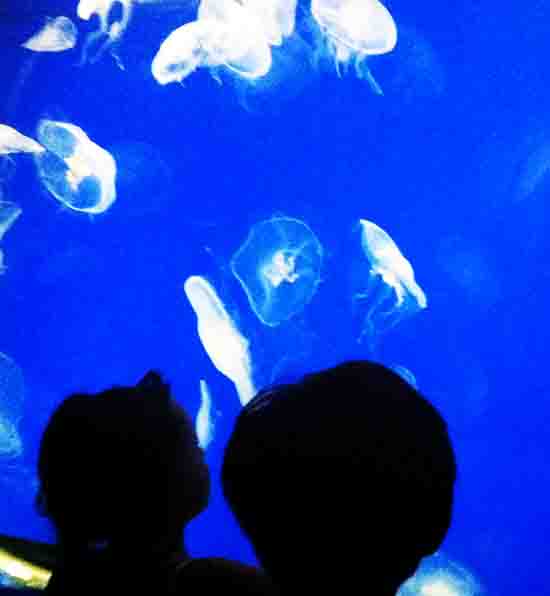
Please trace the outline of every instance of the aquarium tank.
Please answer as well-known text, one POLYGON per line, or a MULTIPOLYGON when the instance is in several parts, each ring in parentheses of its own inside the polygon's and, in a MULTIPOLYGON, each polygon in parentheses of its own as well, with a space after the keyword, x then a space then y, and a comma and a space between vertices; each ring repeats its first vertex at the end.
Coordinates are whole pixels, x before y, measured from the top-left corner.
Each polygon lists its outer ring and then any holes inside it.
MULTIPOLYGON (((210 507, 191 524, 187 542, 192 555, 227 557, 254 564, 254 553, 224 503, 218 479, 223 450, 238 411, 260 389, 351 358, 369 358, 390 367, 429 398, 446 418, 457 453, 458 475, 453 523, 444 543, 400 589, 401 596, 550 595, 549 546, 549 376, 546 369, 550 336, 550 72, 545 63, 550 47, 550 7, 544 3, 331 0, 2 0, 0 7, 0 495, 0 534, 19 540, 55 543, 53 528, 35 510, 39 440, 52 411, 68 394, 136 383, 150 368, 162 371, 176 398, 192 417, 214 478, 210 507)), ((0 550, 2 586, 31 586, 11 571, 0 550)))

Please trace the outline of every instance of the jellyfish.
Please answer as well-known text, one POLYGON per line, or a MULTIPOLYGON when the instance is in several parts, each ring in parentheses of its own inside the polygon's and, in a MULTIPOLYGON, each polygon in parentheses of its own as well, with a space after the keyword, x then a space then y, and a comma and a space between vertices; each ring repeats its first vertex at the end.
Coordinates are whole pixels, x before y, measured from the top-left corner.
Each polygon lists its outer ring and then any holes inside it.
POLYGON ((203 1, 199 10, 199 18, 176 29, 164 40, 152 62, 151 71, 158 83, 163 85, 173 82, 180 82, 201 66, 212 69, 224 68, 236 75, 249 79, 261 77, 268 73, 271 66, 271 50, 256 20, 251 13, 233 0, 210 0, 206 5, 203 1), (233 5, 230 10, 221 5, 229 5, 231 1, 233 5))
POLYGON ((62 16, 55 18, 46 18, 45 26, 38 32, 26 41, 22 46, 27 49, 38 52, 59 52, 71 49, 76 45, 77 37, 77 30, 73 22, 67 17, 62 16))
POLYGON ((404 380, 410 385, 416 389, 418 389, 417 379, 413 373, 409 369, 404 366, 396 364, 394 364, 389 367, 404 380))
POLYGON ((397 30, 396 25, 389 11, 377 0, 312 0, 311 7, 312 16, 318 25, 330 52, 334 57, 338 73, 341 64, 346 65, 353 61, 358 78, 366 78, 375 93, 382 95, 382 90, 374 78, 366 63, 367 56, 386 54, 393 50, 397 42, 397 30))
POLYGON ((23 452, 23 446, 18 428, 22 414, 25 390, 22 371, 12 359, 5 354, 0 353, 0 460, 10 460, 21 456, 23 452))
POLYGON ((481 584, 469 570, 450 559, 441 553, 423 559, 415 574, 402 585, 397 593, 397 596, 483 596, 485 591, 481 584))
POLYGON ((5 124, 0 124, 0 155, 6 155, 14 153, 31 153, 35 154, 44 152, 44 147, 34 140, 22 134, 15 129, 5 124))
POLYGON ((361 219, 359 223, 361 234, 361 245, 362 251, 368 262, 368 272, 365 280, 359 280, 362 285, 366 284, 366 288, 362 287, 353 296, 355 303, 360 305, 366 304, 366 313, 359 341, 368 340, 370 348, 374 350, 378 337, 404 319, 427 307, 427 299, 422 289, 416 282, 413 268, 408 260, 404 257, 391 237, 377 225, 367 220, 361 219))
POLYGON ((274 327, 300 313, 311 300, 317 291, 320 281, 323 253, 322 246, 313 231, 302 221, 288 217, 276 217, 260 222, 253 226, 241 247, 236 251, 231 260, 231 270, 245 292, 252 309, 263 324, 274 327))
POLYGON ((95 14, 99 19, 99 29, 89 34, 86 39, 82 50, 81 65, 88 62, 93 64, 99 60, 107 49, 112 48, 114 43, 118 42, 126 29, 130 20, 133 6, 133 0, 80 0, 77 7, 77 14, 80 19, 88 21, 95 14), (122 15, 120 20, 109 24, 109 18, 113 5, 121 5, 122 11, 122 15), (102 44, 99 44, 98 48, 93 55, 89 56, 93 47, 102 37, 106 38, 102 44))
POLYGON ((215 419, 218 414, 214 409, 213 403, 210 390, 205 380, 200 379, 200 390, 201 404, 195 420, 195 428, 200 447, 206 450, 213 440, 215 433, 215 419))
POLYGON ((115 180, 116 176, 116 163, 110 153, 90 140, 82 129, 72 124, 44 119, 39 122, 37 136, 47 151, 34 157, 40 178, 47 189, 55 198, 72 210, 94 214, 106 211, 112 204, 116 198, 115 180))
POLYGON ((216 369, 233 382, 242 405, 246 404, 255 395, 256 391, 252 379, 252 368, 249 350, 249 342, 238 330, 212 285, 205 278, 198 276, 190 276, 184 284, 184 291, 197 317, 197 328, 199 337, 205 350, 216 369))
MULTIPOLYGON (((21 208, 14 203, 7 201, 0 200, 0 242, 6 233, 21 214, 22 212, 21 208)), ((4 264, 4 255, 2 250, 0 248, 0 274, 5 272, 6 268, 4 264)))

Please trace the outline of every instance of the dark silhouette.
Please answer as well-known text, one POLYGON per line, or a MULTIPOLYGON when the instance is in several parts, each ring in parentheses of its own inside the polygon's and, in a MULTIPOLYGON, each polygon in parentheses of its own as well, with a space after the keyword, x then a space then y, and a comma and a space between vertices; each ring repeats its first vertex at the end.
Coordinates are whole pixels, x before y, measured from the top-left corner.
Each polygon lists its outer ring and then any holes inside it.
POLYGON ((254 568, 221 559, 191 559, 184 548, 183 535, 186 525, 207 507, 210 487, 209 473, 191 421, 185 412, 171 397, 170 390, 158 373, 150 371, 136 387, 115 387, 95 395, 75 394, 64 400, 53 414, 44 432, 39 450, 38 471, 40 487, 36 502, 39 511, 50 519, 56 529, 59 549, 59 562, 45 591, 54 594, 96 594, 101 590, 160 594, 217 590, 233 593, 264 594, 270 587, 265 577, 254 568))
POLYGON ((422 557, 435 553, 442 542, 450 525, 456 464, 445 421, 432 405, 396 374, 380 365, 364 361, 352 361, 304 378, 299 382, 263 391, 241 411, 226 449, 222 470, 222 482, 224 493, 236 518, 251 542, 264 569, 285 594, 354 593, 382 596, 394 595, 402 583, 414 573, 422 557))

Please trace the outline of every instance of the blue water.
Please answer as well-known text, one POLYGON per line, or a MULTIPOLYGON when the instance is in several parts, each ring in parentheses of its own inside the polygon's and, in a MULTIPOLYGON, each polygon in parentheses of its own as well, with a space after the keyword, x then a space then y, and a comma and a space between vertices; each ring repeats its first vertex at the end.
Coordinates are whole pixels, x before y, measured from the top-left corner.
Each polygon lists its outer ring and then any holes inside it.
MULTIPOLYGON (((182 288, 188 275, 205 275, 248 340, 257 384, 348 358, 372 355, 358 342, 361 321, 351 316, 353 277, 359 238, 352 232, 361 217, 387 230, 409 260, 428 299, 428 308, 402 321, 383 335, 375 357, 386 364, 405 366, 447 418, 457 450, 459 472, 454 523, 441 551, 476 577, 489 595, 550 594, 548 493, 550 482, 547 354, 550 293, 548 214, 550 151, 550 75, 548 69, 550 7, 543 3, 459 2, 386 2, 401 34, 395 51, 368 62, 385 95, 375 95, 369 85, 352 75, 293 64, 274 86, 246 96, 230 83, 219 84, 203 69, 179 85, 159 86, 150 74, 150 63, 162 39, 194 14, 174 1, 138 6, 117 52, 124 71, 107 51, 99 62, 78 67, 80 46, 64 53, 38 54, 19 48, 47 15, 73 18, 83 37, 96 26, 76 19, 75 2, 14 0, 0 6, 1 120, 33 138, 40 118, 73 122, 114 155, 118 165, 117 200, 106 213, 92 217, 63 208, 40 183, 32 157, 15 155, 15 170, 3 186, 4 199, 18 203, 23 213, 1 241, 6 270, 0 279, 1 351, 16 362, 24 374, 25 393, 19 430, 25 451, 15 462, 0 462, 0 533, 53 541, 52 529, 33 512, 34 469, 39 438, 50 413, 67 393, 135 382, 150 368, 160 368, 171 382, 176 397, 194 416, 200 404, 199 379, 206 379, 221 415, 207 455, 216 476, 223 447, 240 404, 233 385, 213 367, 196 334, 196 319, 182 288), (324 250, 319 289, 300 313, 272 328, 260 323, 229 264, 254 224, 278 216, 298 218, 316 234, 324 250)), ((191 552, 253 560, 251 552, 225 508, 216 485, 210 510, 194 523, 188 538, 191 552)))

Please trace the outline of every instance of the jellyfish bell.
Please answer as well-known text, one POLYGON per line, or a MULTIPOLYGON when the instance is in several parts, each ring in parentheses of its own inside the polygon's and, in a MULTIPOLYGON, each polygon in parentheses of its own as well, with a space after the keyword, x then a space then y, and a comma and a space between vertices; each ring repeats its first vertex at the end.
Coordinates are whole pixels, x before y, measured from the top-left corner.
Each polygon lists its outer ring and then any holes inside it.
POLYGON ((412 265, 402 254, 399 248, 387 232, 372 222, 361 219, 359 225, 361 254, 355 266, 355 277, 353 281, 353 308, 362 314, 362 328, 358 341, 366 341, 370 350, 375 353, 381 336, 400 322, 427 307, 427 299, 425 293, 415 280, 415 275, 412 265))
POLYGON ((250 230, 247 238, 231 259, 231 268, 234 275, 241 285, 255 314, 263 324, 274 327, 291 318, 302 311, 311 300, 317 291, 320 280, 323 255, 323 249, 318 239, 311 229, 302 221, 288 217, 275 217, 255 224, 250 230))
POLYGON ((42 29, 22 44, 22 47, 37 52, 59 52, 71 49, 76 45, 77 39, 77 30, 73 22, 67 17, 62 16, 55 18, 47 18, 46 23, 42 29))
POLYGON ((95 214, 106 211, 116 199, 116 162, 110 153, 92 141, 81 128, 71 123, 48 120, 42 120, 38 126, 38 137, 47 149, 47 151, 34 157, 40 178, 47 190, 58 200, 72 210, 95 214))

